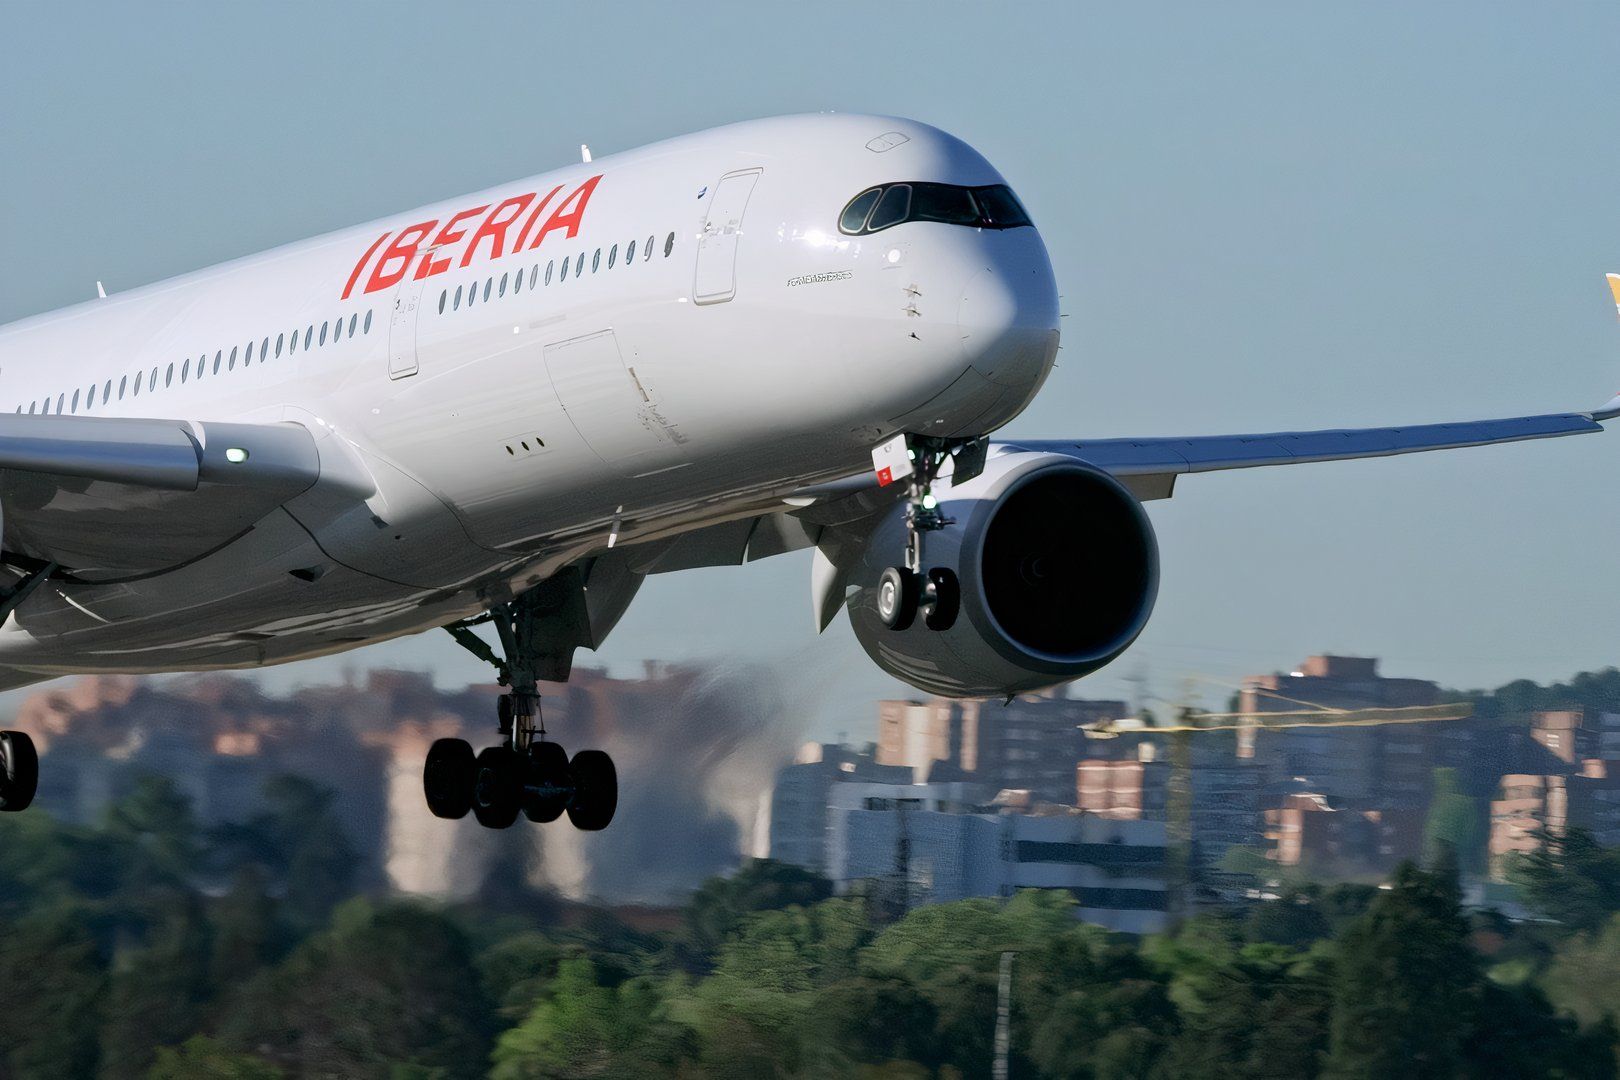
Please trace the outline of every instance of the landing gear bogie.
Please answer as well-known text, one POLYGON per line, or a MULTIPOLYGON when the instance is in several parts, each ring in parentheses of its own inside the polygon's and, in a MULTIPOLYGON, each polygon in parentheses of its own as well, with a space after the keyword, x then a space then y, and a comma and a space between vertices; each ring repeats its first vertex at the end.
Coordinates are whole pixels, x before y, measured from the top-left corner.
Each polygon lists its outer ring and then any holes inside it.
POLYGON ((461 739, 441 739, 432 746, 424 772, 424 790, 431 812, 442 818, 460 818, 470 810, 483 827, 505 829, 521 814, 536 823, 550 823, 567 813, 575 827, 589 831, 604 829, 614 816, 617 802, 617 776, 611 758, 603 751, 583 750, 570 759, 561 746, 547 739, 538 689, 539 680, 566 680, 574 646, 566 644, 582 588, 578 573, 562 573, 522 595, 492 608, 486 616, 445 627, 459 644, 497 669, 499 683, 509 689, 497 699, 497 719, 501 742, 474 755, 470 746, 461 739), (470 627, 485 621, 494 623, 505 656, 500 656, 470 627))

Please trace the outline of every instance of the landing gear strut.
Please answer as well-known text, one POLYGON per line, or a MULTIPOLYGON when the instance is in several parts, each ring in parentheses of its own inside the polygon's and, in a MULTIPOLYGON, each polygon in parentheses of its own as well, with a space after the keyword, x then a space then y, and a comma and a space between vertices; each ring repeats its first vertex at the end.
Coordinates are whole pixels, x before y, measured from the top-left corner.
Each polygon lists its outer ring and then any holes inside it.
POLYGON ((952 627, 960 611, 960 590, 956 574, 948 568, 937 567, 924 570, 924 539, 927 533, 940 530, 954 523, 940 509, 931 487, 946 459, 955 458, 952 483, 963 483, 982 471, 987 449, 985 440, 951 440, 926 436, 906 435, 905 440, 911 468, 905 514, 907 539, 903 565, 886 567, 879 579, 876 597, 879 618, 888 628, 898 631, 911 627, 920 611, 927 627, 940 632, 952 627))
POLYGON ((574 646, 556 644, 570 639, 562 632, 578 615, 579 575, 564 573, 509 601, 494 606, 486 616, 445 627, 462 646, 497 668, 499 683, 509 689, 499 697, 497 711, 501 743, 475 754, 465 739, 440 739, 430 748, 424 769, 424 793, 431 812, 441 818, 460 819, 470 811, 485 828, 507 828, 521 813, 533 822, 552 822, 565 813, 576 828, 593 831, 605 828, 612 820, 617 805, 617 776, 611 757, 599 750, 579 751, 571 760, 560 745, 547 739, 537 682, 566 680, 574 646), (469 628, 484 621, 493 622, 499 634, 504 660, 469 628))

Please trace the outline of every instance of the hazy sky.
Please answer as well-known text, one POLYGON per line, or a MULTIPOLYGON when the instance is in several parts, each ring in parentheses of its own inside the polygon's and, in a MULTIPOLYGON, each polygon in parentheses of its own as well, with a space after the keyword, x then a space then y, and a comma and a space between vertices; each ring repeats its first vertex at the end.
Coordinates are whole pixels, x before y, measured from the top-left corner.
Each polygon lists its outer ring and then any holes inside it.
MULTIPOLYGON (((1601 275, 1620 264, 1620 9, 1611 4, 759 4, 199 3, 37 4, 0 0, 0 322, 83 300, 100 278, 116 290, 572 161, 584 141, 598 154, 758 115, 830 109, 899 113, 943 126, 983 150, 1021 194, 1050 246, 1067 316, 1060 364, 1038 401, 1008 431, 1023 436, 1214 433, 1461 419, 1596 407, 1620 386, 1620 330, 1601 275)), ((1170 697, 1188 674, 1218 680, 1288 667, 1313 650, 1381 655, 1386 672, 1479 686, 1522 675, 1545 679, 1615 662, 1620 642, 1619 434, 1431 456, 1187 478, 1172 502, 1151 505, 1164 559, 1158 612, 1136 648, 1077 692, 1118 696, 1139 673, 1170 697)), ((652 579, 598 660, 624 667, 644 658, 772 660, 849 680, 818 704, 825 731, 870 729, 861 698, 890 691, 841 621, 819 641, 811 631, 805 557, 652 579)), ((483 676, 437 633, 275 673, 278 683, 330 680, 344 663, 427 666, 449 683, 483 676)))

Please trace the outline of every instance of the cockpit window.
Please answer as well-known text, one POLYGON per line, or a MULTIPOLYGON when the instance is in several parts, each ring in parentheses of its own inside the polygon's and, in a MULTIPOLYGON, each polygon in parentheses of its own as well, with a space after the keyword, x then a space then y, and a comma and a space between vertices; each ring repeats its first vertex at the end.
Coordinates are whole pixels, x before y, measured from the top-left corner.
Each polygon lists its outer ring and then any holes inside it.
POLYGON ((898 182, 863 191, 848 204, 840 218, 840 231, 850 235, 873 233, 907 221, 931 221, 979 228, 1002 229, 1031 225, 1030 219, 1009 188, 1004 185, 968 187, 928 182, 898 182))
POLYGON ((860 194, 847 205, 840 219, 840 230, 849 234, 860 233, 865 226, 868 215, 882 193, 882 188, 873 188, 860 194))

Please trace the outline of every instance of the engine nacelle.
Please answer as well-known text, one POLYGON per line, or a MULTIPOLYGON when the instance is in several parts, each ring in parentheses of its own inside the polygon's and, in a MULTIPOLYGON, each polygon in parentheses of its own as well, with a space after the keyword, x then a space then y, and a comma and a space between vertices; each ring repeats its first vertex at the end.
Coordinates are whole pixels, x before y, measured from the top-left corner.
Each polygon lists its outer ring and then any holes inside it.
POLYGON ((905 544, 904 506, 896 506, 873 531, 845 581, 860 588, 848 600, 851 623, 859 641, 880 668, 920 689, 950 697, 995 696, 1047 688, 1094 672, 1118 657, 1140 633, 1152 612, 1158 584, 1158 546, 1149 520, 1139 501, 1113 477, 1090 465, 1056 454, 1011 453, 991 458, 980 476, 958 487, 935 490, 952 525, 926 535, 924 565, 954 570, 960 585, 960 615, 949 629, 934 632, 919 617, 908 630, 894 631, 880 622, 876 606, 876 580, 887 566, 902 563, 905 544))

